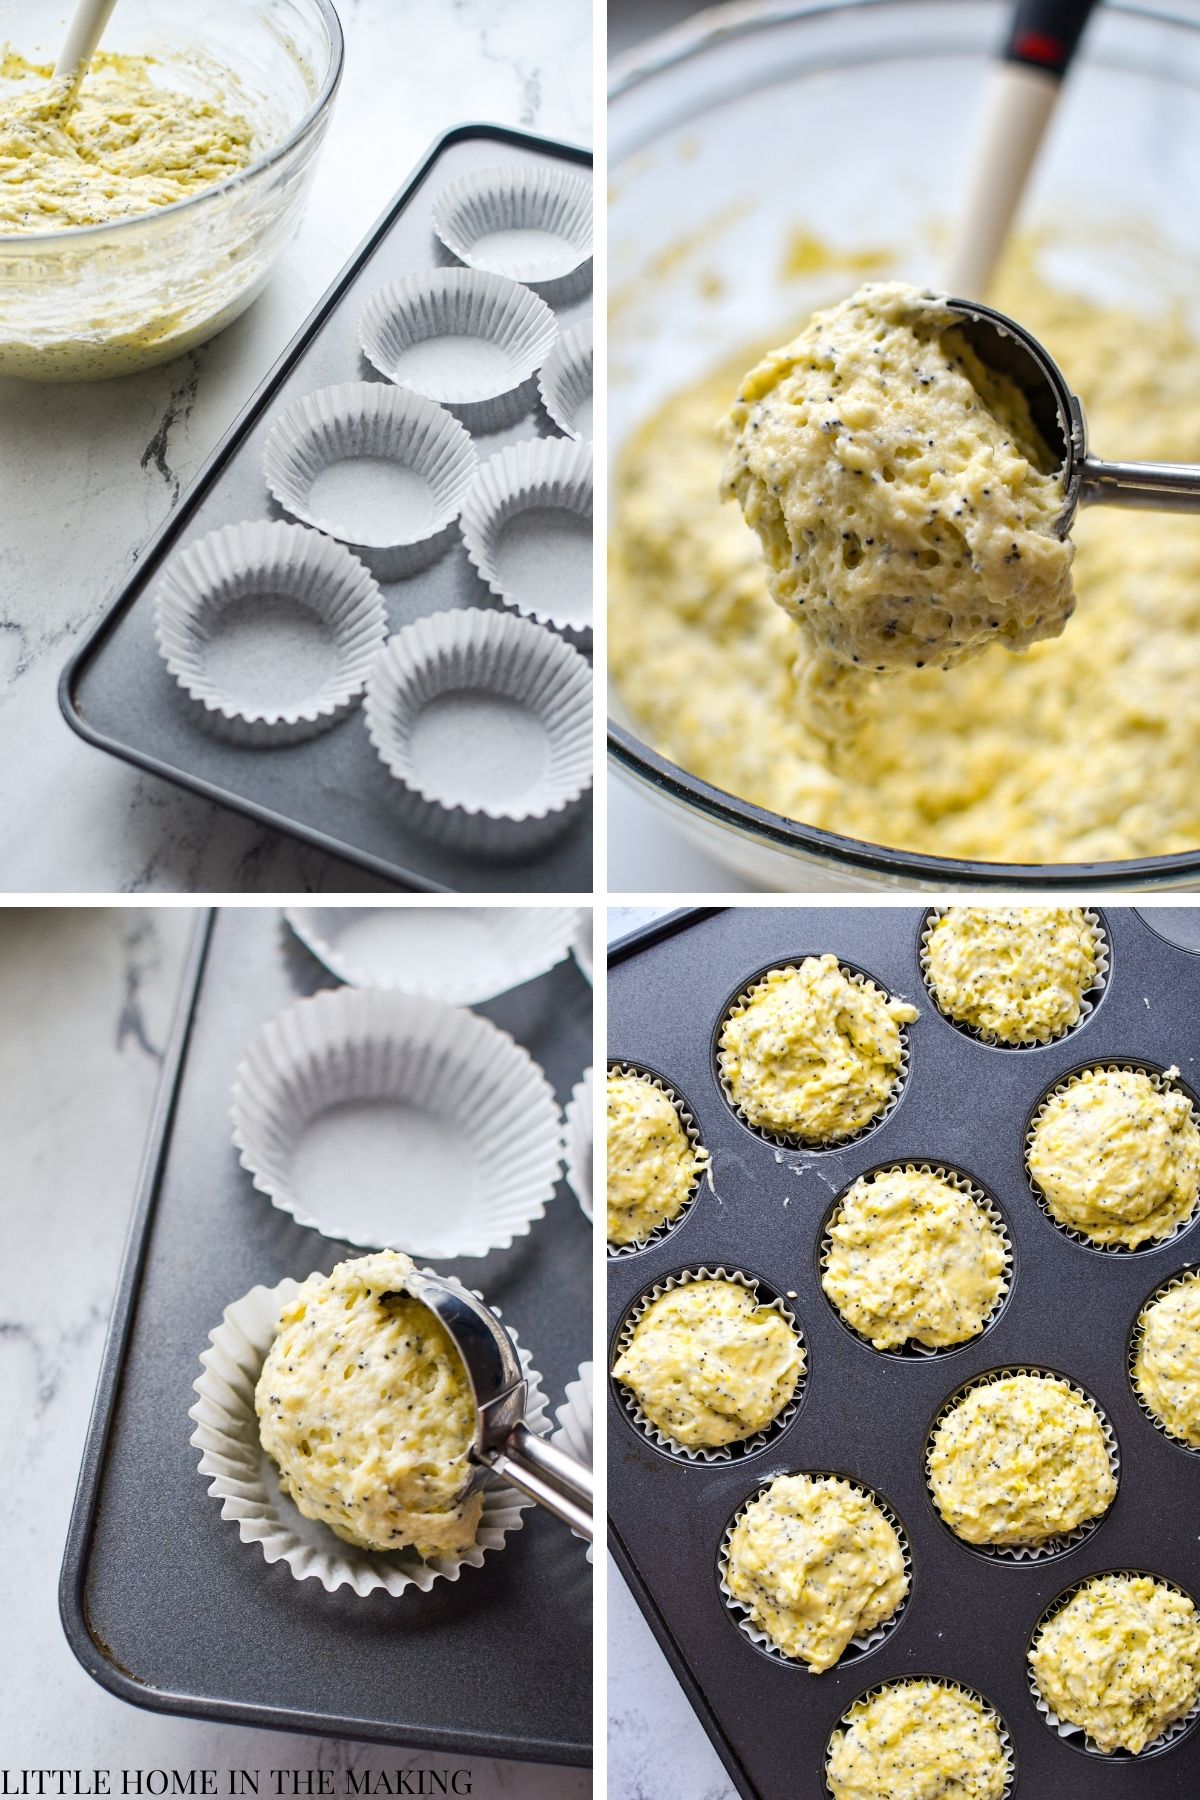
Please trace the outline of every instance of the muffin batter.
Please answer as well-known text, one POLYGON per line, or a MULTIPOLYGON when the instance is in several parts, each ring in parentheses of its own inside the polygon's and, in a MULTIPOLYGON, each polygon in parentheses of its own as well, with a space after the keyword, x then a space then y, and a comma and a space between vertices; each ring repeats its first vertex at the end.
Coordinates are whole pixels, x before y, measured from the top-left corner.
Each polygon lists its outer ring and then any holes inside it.
POLYGON ((153 57, 97 54, 80 84, 52 78, 52 68, 35 66, 10 52, 0 58, 0 78, 20 82, 14 93, 0 97, 0 233, 35 233, 102 224, 150 212, 218 184, 248 164, 255 152, 254 132, 247 117, 222 96, 202 97, 162 83, 153 57))
POLYGON ((399 1252, 387 1251, 339 1263, 330 1276, 313 1275, 282 1308, 276 1336, 254 1392, 263 1448, 280 1469, 281 1484, 305 1517, 323 1521, 342 1540, 376 1551, 413 1547, 426 1557, 461 1554, 475 1541, 482 1505, 481 1493, 462 1499, 471 1472, 466 1459, 476 1430, 474 1397, 458 1351, 433 1312, 402 1290, 413 1261, 399 1252))
POLYGON ((612 1375, 630 1389, 644 1415, 664 1434, 687 1448, 714 1448, 745 1439, 766 1428, 791 1400, 804 1368, 804 1353, 793 1331, 777 1309, 760 1303, 755 1294, 733 1281, 706 1278, 668 1290, 650 1304, 636 1324, 629 1343, 616 1362, 612 1375))
POLYGON ((607 1081, 607 1227, 609 1241, 620 1246, 641 1241, 662 1224, 678 1216, 710 1162, 708 1151, 691 1142, 675 1107, 663 1090, 641 1076, 609 1074, 607 1081))
POLYGON ((983 1382, 969 1390, 940 1422, 933 1436, 929 1461, 929 1484, 938 1510, 954 1533, 968 1543, 1001 1546, 1035 1545, 1067 1533, 1107 1511, 1118 1488, 1097 1409, 1061 1379, 1040 1375, 1016 1375, 983 1382))
POLYGON ((1097 978, 1097 937, 1081 908, 1011 907, 951 907, 937 918, 925 938, 924 953, 928 978, 938 1004, 949 1017, 1002 1044, 1045 1043, 1061 1035, 1080 1020, 1083 996, 1097 978))
POLYGON ((842 972, 833 954, 805 958, 798 967, 773 968, 728 1017, 720 1033, 720 1067, 731 1097, 747 1119, 756 1126, 816 1143, 833 1142, 854 1134, 884 1112, 900 1076, 902 1053, 901 1026, 919 1017, 916 1007, 887 995, 871 982, 854 980, 842 972))
POLYGON ((731 1535, 724 1577, 729 1590, 748 1610, 754 1622, 784 1654, 804 1662, 814 1675, 833 1667, 853 1638, 868 1635, 893 1615, 909 1590, 899 1537, 874 1500, 838 1477, 779 1476, 748 1505, 731 1535))
POLYGON ((1133 1366, 1134 1384, 1146 1405, 1169 1433, 1200 1449, 1200 1274, 1193 1272, 1151 1303, 1140 1316, 1141 1336, 1133 1366))
POLYGON ((1054 533, 1065 506, 1065 486, 1016 386, 982 365, 939 296, 897 283, 870 283, 832 309, 817 313, 790 344, 773 351, 743 378, 726 426, 725 498, 735 498, 760 539, 771 593, 800 626, 814 658, 874 670, 954 666, 997 642, 1014 651, 1061 632, 1072 611, 1071 546, 1054 533))
MULTIPOLYGON (((1028 1150, 1028 1169, 1056 1220, 1100 1243, 1136 1248, 1145 1242, 1166 1237, 1191 1216, 1200 1193, 1200 1138, 1187 1096, 1177 1089, 1161 1088, 1143 1071, 1097 1068, 1082 1073, 1049 1099, 1035 1122, 1028 1150)), ((1174 1067, 1166 1072, 1168 1078, 1179 1075, 1174 1067)))
POLYGON ((1200 1621, 1191 1600, 1145 1575, 1103 1575, 1089 1580, 1041 1630, 1028 1655, 1041 1696, 1060 1720, 1080 1727, 1106 1755, 1121 1747, 1136 1755, 1191 1709, 1200 1697, 1200 1621))
POLYGON ((832 1245, 820 1276, 824 1291, 847 1323, 880 1350, 895 1348, 911 1340, 935 1348, 963 1342, 980 1333, 1006 1285, 1006 1248, 1003 1238, 977 1200, 942 1177, 913 1168, 895 1168, 859 1178, 841 1201, 828 1229, 832 1245))
MULTIPOLYGON (((866 685, 855 731, 833 742, 810 722, 794 623, 770 598, 758 542, 736 508, 718 502, 724 448, 717 425, 762 347, 751 346, 664 403, 624 445, 614 473, 608 640, 615 683, 641 734, 659 751, 710 783, 781 815, 855 838, 933 854, 1019 861, 1103 860, 1188 850, 1200 845, 1200 710, 1200 534, 1193 519, 1099 507, 1083 510, 1073 525, 1078 612, 1069 631, 1016 657, 978 657, 952 670, 909 670, 866 685)), ((1148 319, 1127 308, 1093 302, 1041 280, 1029 244, 1014 251, 992 298, 1044 341, 1086 403, 1093 442, 1123 456, 1200 462, 1200 347, 1179 307, 1148 319)))
POLYGON ((1011 1771, 1011 1760, 1005 1748, 996 1715, 971 1695, 939 1681, 898 1681, 852 1708, 845 1725, 831 1737, 826 1779, 835 1800, 1001 1800, 1011 1771))

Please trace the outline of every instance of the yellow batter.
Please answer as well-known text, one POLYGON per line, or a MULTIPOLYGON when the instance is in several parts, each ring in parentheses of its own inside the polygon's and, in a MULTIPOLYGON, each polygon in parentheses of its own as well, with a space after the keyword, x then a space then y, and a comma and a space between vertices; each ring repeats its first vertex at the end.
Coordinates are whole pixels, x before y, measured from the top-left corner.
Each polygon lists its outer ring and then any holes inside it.
POLYGON ((251 122, 220 97, 203 97, 163 84, 153 57, 98 54, 78 88, 10 52, 0 57, 0 78, 19 83, 14 92, 0 97, 0 233, 37 233, 110 222, 150 212, 220 183, 248 164, 257 150, 251 122))
POLYGON ((462 1499, 471 1472, 466 1458, 475 1433, 475 1405, 466 1371, 452 1340, 428 1307, 402 1292, 412 1261, 398 1252, 386 1251, 340 1263, 329 1276, 313 1275, 282 1309, 276 1337, 266 1359, 254 1394, 263 1448, 279 1467, 282 1485, 305 1517, 325 1522, 340 1539, 382 1552, 411 1546, 425 1556, 462 1553, 475 1541, 482 1505, 481 1493, 462 1499))
POLYGON ((834 1800, 1001 1800, 1011 1773, 1011 1763, 995 1712, 959 1688, 931 1680, 897 1681, 852 1708, 844 1725, 831 1737, 826 1774, 834 1800))
POLYGON ((1028 1148, 1028 1169, 1055 1219, 1100 1243, 1136 1248, 1147 1241, 1168 1236, 1191 1215, 1200 1196, 1200 1138, 1187 1096, 1176 1089, 1162 1089, 1145 1072, 1099 1068, 1084 1071, 1049 1099, 1035 1123, 1028 1148))
POLYGON ((732 1594, 747 1608, 754 1622, 784 1654, 804 1662, 812 1673, 820 1674, 835 1664, 853 1638, 868 1635, 894 1614, 910 1587, 898 1534, 873 1499, 839 1478, 787 1475, 778 1477, 748 1505, 731 1534, 724 1581, 732 1594))
POLYGON ((1134 1381, 1143 1400, 1169 1433, 1200 1449, 1200 1274, 1193 1272, 1151 1303, 1139 1317, 1141 1335, 1134 1363, 1134 1381))
POLYGON ((1136 1755, 1200 1700, 1200 1621, 1191 1600, 1147 1576, 1105 1575, 1089 1580, 1041 1630, 1028 1655, 1041 1696, 1060 1720, 1081 1727, 1096 1746, 1108 1755, 1120 1747, 1136 1755))
POLYGON ((1047 1042, 1065 1033, 1080 1019, 1083 995, 1095 984, 1098 966, 1096 934, 1081 908, 1007 907, 951 907, 937 918, 925 938, 924 955, 928 980, 941 1009, 955 1020, 980 1032, 985 1038, 1009 1045, 1047 1042))
POLYGON ((839 305, 815 314, 796 338, 758 363, 743 379, 724 431, 729 447, 723 486, 760 538, 771 594, 799 625, 814 658, 875 671, 953 666, 999 642, 1012 651, 1060 634, 1072 611, 1071 546, 1054 532, 1065 507, 1065 485, 1015 383, 984 368, 939 297, 899 283, 869 283, 839 305))
POLYGON ((641 1076, 609 1074, 607 1083, 607 1240, 620 1246, 641 1241, 662 1224, 678 1216, 710 1162, 708 1151, 691 1142, 674 1105, 662 1089, 641 1076))
POLYGON ((633 1393, 643 1414, 665 1435, 688 1448, 714 1448, 749 1437, 766 1428, 791 1400, 804 1368, 804 1353, 793 1331, 777 1309, 761 1304, 754 1293, 734 1281, 704 1278, 666 1291, 644 1311, 612 1372, 633 1393))
POLYGON ((881 1351, 913 1340, 933 1348, 964 1342, 980 1332, 1004 1289, 1007 1254, 1004 1239, 978 1201, 942 1177, 913 1168, 895 1168, 858 1179, 843 1198, 828 1228, 832 1246, 822 1269, 822 1288, 847 1323, 881 1351))
POLYGON ((918 1009, 883 992, 871 982, 853 980, 841 970, 833 954, 805 958, 798 967, 773 968, 729 1016, 720 1032, 719 1057, 723 1078, 738 1108, 753 1125, 815 1143, 833 1142, 856 1133, 884 1111, 900 1076, 902 1056, 901 1026, 918 1018, 918 1009))
POLYGON ((1039 1375, 1017 1375, 980 1383, 965 1394, 939 1424, 933 1436, 929 1461, 929 1484, 939 1512, 956 1535, 968 1543, 1001 1546, 1035 1545, 1068 1532, 1106 1512, 1118 1487, 1097 1409, 1061 1379, 1039 1375))
MULTIPOLYGON (((806 722, 795 625, 770 598, 758 542, 735 508, 718 503, 724 450, 716 422, 728 411, 743 373, 766 346, 748 346, 699 384, 668 399, 623 448, 614 474, 608 641, 615 684, 641 732, 661 752, 713 784, 779 814, 858 839, 942 855, 1041 862, 1109 859, 1187 850, 1200 846, 1200 529, 1196 520, 1097 507, 1083 510, 1073 526, 1077 612, 1069 631, 1016 657, 979 657, 952 670, 907 671, 868 685, 855 735, 835 745, 806 722)), ((1045 342, 1086 404, 1093 443, 1117 456, 1200 461, 1200 346, 1178 309, 1147 320, 1119 306, 1097 304, 1040 279, 1028 244, 1007 265, 993 299, 1045 342)))

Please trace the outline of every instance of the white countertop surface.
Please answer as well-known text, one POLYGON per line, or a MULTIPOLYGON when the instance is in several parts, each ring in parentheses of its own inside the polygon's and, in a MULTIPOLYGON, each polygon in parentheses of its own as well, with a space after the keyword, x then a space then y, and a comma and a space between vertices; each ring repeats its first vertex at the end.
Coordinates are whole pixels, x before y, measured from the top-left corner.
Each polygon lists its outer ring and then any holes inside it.
POLYGON ((57 1582, 74 1489, 159 1066, 194 913, 189 908, 123 910, 57 909, 0 911, 0 1138, 4 1145, 4 1179, 0 1187, 0 1432, 8 1475, 0 1494, 0 1555, 5 1573, 4 1628, 0 1633, 0 1743, 6 1768, 248 1768, 263 1771, 261 1792, 267 1796, 269 1768, 410 1770, 415 1794, 416 1770, 470 1768, 472 1800, 585 1800, 592 1790, 589 1771, 463 1759, 185 1720, 133 1708, 95 1684, 75 1661, 58 1622, 57 1582))
POLYGON ((303 319, 433 139, 457 122, 496 122, 582 144, 591 136, 591 4, 580 0, 337 0, 346 38, 346 70, 304 221, 267 290, 246 315, 213 342, 160 368, 111 382, 57 386, 0 381, 0 735, 0 837, 5 847, 2 886, 10 891, 326 891, 378 889, 375 879, 105 755, 77 739, 59 715, 55 689, 63 666, 121 578, 303 319))

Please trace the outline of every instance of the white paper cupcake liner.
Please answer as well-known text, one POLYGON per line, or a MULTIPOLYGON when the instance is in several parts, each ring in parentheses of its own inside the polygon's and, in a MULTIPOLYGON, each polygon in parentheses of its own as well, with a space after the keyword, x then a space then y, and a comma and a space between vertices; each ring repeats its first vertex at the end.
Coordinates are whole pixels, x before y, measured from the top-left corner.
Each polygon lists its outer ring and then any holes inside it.
POLYGON ((1156 1302, 1177 1288, 1195 1284, 1200 1278, 1200 1271, 1193 1266, 1177 1272, 1159 1283, 1146 1297, 1138 1308, 1127 1346, 1127 1371, 1132 1392, 1140 1410, 1153 1427, 1165 1440, 1184 1452, 1194 1456, 1200 1455, 1200 1447, 1171 1430, 1151 1407, 1139 1388, 1135 1374, 1135 1366, 1144 1334, 1143 1318, 1148 1309, 1156 1302))
POLYGON ((593 1072, 590 1066, 573 1089, 565 1114, 566 1178, 586 1219, 591 1223, 593 1219, 593 1101, 594 1095, 593 1072))
POLYGON ((396 780, 395 804, 413 827, 471 855, 521 856, 553 840, 573 822, 592 782, 592 670, 584 658, 549 632, 504 613, 470 609, 441 612, 418 620, 395 635, 372 669, 365 702, 366 730, 377 753, 396 780))
MULTIPOLYGON (((283 1561, 296 1580, 315 1579, 330 1593, 346 1585, 362 1596, 382 1588, 394 1596, 413 1588, 426 1592, 438 1579, 457 1580, 465 1567, 480 1567, 487 1552, 501 1549, 508 1534, 522 1527, 522 1514, 533 1502, 494 1477, 485 1488, 480 1526, 474 1543, 464 1555, 423 1558, 414 1548, 378 1553, 343 1542, 323 1522, 306 1519, 281 1487, 278 1471, 262 1447, 253 1395, 284 1303, 293 1298, 301 1283, 289 1277, 272 1288, 258 1286, 226 1308, 221 1323, 210 1332, 210 1347, 201 1354, 202 1373, 193 1385, 198 1398, 187 1414, 197 1424, 189 1443, 202 1452, 197 1471, 208 1480, 208 1492, 221 1502, 222 1517, 235 1521, 242 1542, 259 1545, 267 1564, 283 1561)), ((529 1355, 509 1327, 529 1388, 527 1419, 533 1429, 543 1433, 548 1422, 546 1400, 529 1355)))
MULTIPOLYGON (((1026 1676, 1036 1709, 1045 1725, 1059 1738, 1106 1762, 1140 1762, 1173 1746, 1200 1721, 1200 1695, 1190 1710, 1135 1755, 1121 1747, 1109 1753, 1101 1750, 1081 1727, 1060 1719, 1041 1695, 1032 1665, 1026 1660, 1026 1676)), ((1194 1602, 1193 1596, 1179 1584, 1149 1570, 1123 1568, 1098 1571, 1079 1579, 1057 1596, 1039 1617, 1030 1639, 1031 1651, 1047 1624, 1081 1589, 1101 1575, 1114 1574, 1148 1578, 1194 1602)))
POLYGON ((561 293, 569 278, 576 278, 572 285, 587 285, 593 246, 591 176, 563 167, 516 165, 470 172, 444 187, 433 204, 433 223, 440 240, 466 265, 561 293))
POLYGON ((1143 1073, 1159 1092, 1176 1091, 1190 1098, 1192 1120, 1200 1130, 1200 1112, 1181 1081, 1150 1065, 1135 1061, 1109 1060, 1089 1064, 1068 1074, 1048 1089, 1039 1102, 1028 1124, 1025 1140, 1025 1170, 1029 1187, 1040 1209, 1053 1226, 1072 1241, 1094 1252, 1124 1256, 1156 1251, 1170 1244, 1193 1226, 1200 1215, 1200 1198, 1191 1214, 1166 1235, 1147 1239, 1136 1247, 1098 1241, 1080 1229, 1066 1224, 1057 1218, 1034 1178, 1029 1165, 1029 1156, 1036 1128, 1050 1102, 1073 1085, 1084 1075, 1100 1070, 1143 1073))
POLYGON ((996 1724, 1003 1753, 1008 1766, 1001 1800, 1010 1800, 1016 1788, 1016 1757, 1011 1737, 1004 1719, 992 1702, 978 1690, 953 1678, 930 1674, 901 1677, 880 1683, 858 1695, 835 1724, 826 1748, 823 1766, 825 1794, 831 1797, 833 1792, 829 1774, 829 1762, 833 1736, 853 1723, 852 1716, 856 1709, 896 1689, 929 1683, 951 1690, 977 1703, 989 1714, 996 1724))
POLYGON ((697 1122, 686 1101, 664 1079, 644 1065, 634 1064, 624 1060, 610 1060, 607 1065, 607 1074, 644 1080, 660 1090, 669 1100, 677 1115, 690 1145, 707 1159, 698 1170, 687 1199, 674 1217, 663 1222, 643 1238, 626 1244, 607 1243, 607 1254, 610 1259, 635 1254, 662 1240, 678 1227, 688 1216, 698 1194, 703 1180, 707 1179, 711 1190, 713 1186, 711 1160, 702 1143, 697 1122))
POLYGON ((593 950, 592 943, 593 925, 592 908, 582 906, 578 911, 578 921, 575 935, 572 942, 572 953, 577 966, 589 985, 593 985, 593 950))
POLYGON ((232 1094, 233 1140, 256 1188, 299 1223, 358 1247, 396 1249, 437 1260, 482 1255, 526 1235, 552 1197, 562 1164, 561 1120, 542 1068, 507 1034, 479 1015, 421 996, 342 987, 299 1000, 257 1030, 237 1071, 232 1094))
MULTIPOLYGON (((755 1135, 783 1150, 819 1154, 829 1150, 840 1150, 859 1142, 882 1125, 895 1109, 904 1091, 909 1074, 910 1054, 907 1025, 900 1025, 900 1068, 885 1105, 874 1118, 854 1132, 828 1140, 814 1140, 795 1135, 786 1135, 754 1123, 743 1110, 734 1097, 726 1071, 728 1055, 719 1045, 726 1021, 744 1012, 755 994, 767 985, 767 976, 777 970, 796 974, 802 962, 812 959, 804 956, 799 962, 775 964, 758 975, 727 1004, 718 1021, 715 1054, 719 1085, 726 1102, 742 1124, 755 1135)), ((885 999, 904 997, 894 995, 865 973, 839 960, 838 967, 843 975, 860 986, 873 990, 885 999)))
POLYGON ((785 1430, 799 1410, 810 1375, 811 1355, 800 1323, 782 1295, 768 1288, 763 1281, 738 1269, 703 1267, 686 1269, 663 1278, 636 1300, 622 1323, 615 1347, 614 1364, 630 1345, 636 1328, 650 1306, 666 1292, 702 1280, 717 1280, 737 1284, 785 1320, 801 1347, 804 1364, 793 1396, 767 1426, 745 1439, 717 1447, 687 1447, 657 1426, 643 1411, 634 1392, 615 1378, 613 1386, 622 1407, 639 1431, 657 1448, 688 1463, 712 1464, 744 1459, 773 1442, 785 1430))
POLYGON ((1090 988, 1081 996, 1079 1017, 1075 1023, 1047 1037, 1023 1039, 1017 1042, 1008 1042, 953 1017, 941 1004, 932 980, 928 959, 928 941, 934 926, 953 907, 940 907, 927 910, 922 922, 919 944, 919 955, 922 977, 930 999, 942 1018, 966 1036, 1000 1050, 1023 1050, 1040 1048, 1059 1042, 1081 1029, 1098 1004, 1107 982, 1110 963, 1110 948, 1103 919, 1092 907, 1083 909, 1084 917, 1092 932, 1097 973, 1090 988))
POLYGON ((380 589, 362 564, 345 547, 302 525, 257 521, 220 528, 193 544, 169 563, 155 594, 156 640, 170 673, 214 732, 235 742, 271 746, 306 740, 328 729, 360 702, 370 668, 386 640, 387 624, 380 589))
POLYGON ((298 400, 277 419, 264 446, 264 471, 268 487, 284 511, 347 545, 381 580, 395 580, 427 566, 450 547, 461 504, 478 465, 474 445, 461 423, 435 403, 405 389, 369 382, 349 382, 319 390, 298 400))
POLYGON ((408 275, 385 286, 372 297, 363 312, 358 342, 368 361, 390 381, 450 408, 470 429, 490 431, 510 423, 532 404, 536 393, 534 376, 557 340, 557 323, 548 305, 526 287, 503 276, 475 269, 439 269, 408 275))
POLYGON ((538 386, 544 407, 551 420, 571 439, 590 442, 593 438, 593 330, 591 319, 580 323, 561 336, 539 373, 538 386))
POLYGON ((476 1005, 532 981, 557 966, 568 955, 576 925, 574 908, 393 906, 336 908, 285 907, 285 921, 313 956, 341 981, 350 985, 419 994, 455 1005, 476 1005))
POLYGON ((1012 1239, 1006 1218, 990 1195, 967 1175, 952 1167, 924 1162, 918 1164, 910 1160, 884 1164, 859 1174, 837 1198, 826 1217, 818 1247, 818 1277, 826 1273, 833 1243, 830 1233, 850 1189, 860 1181, 877 1175, 897 1172, 928 1175, 947 1183, 974 1201, 984 1212, 1002 1239, 1005 1250, 1005 1264, 1001 1286, 992 1310, 973 1336, 951 1345, 931 1347, 912 1338, 899 1347, 879 1350, 844 1317, 833 1300, 826 1293, 825 1298, 845 1328, 875 1354, 901 1359, 945 1357, 978 1342, 995 1323, 1003 1310, 1011 1288, 1014 1258, 1012 1239))
POLYGON ((966 1382, 952 1393, 938 1410, 926 1434, 923 1461, 924 1475, 934 1513, 957 1543, 978 1555, 1002 1562, 1027 1564, 1061 1556, 1093 1535, 1107 1516, 1116 1499, 1116 1493, 1104 1512, 1073 1529, 1037 1544, 1021 1545, 997 1545, 972 1543, 960 1537, 941 1513, 934 1495, 931 1478, 931 1457, 934 1437, 943 1420, 973 1390, 1015 1376, 1041 1377, 1063 1382, 1075 1397, 1084 1401, 1092 1408, 1102 1428, 1111 1471, 1120 1488, 1120 1453, 1115 1431, 1104 1409, 1091 1393, 1059 1371, 1032 1365, 1013 1365, 993 1370, 966 1382))
POLYGON ((583 636, 591 632, 593 620, 592 525, 593 513, 593 465, 591 445, 548 437, 512 444, 482 464, 463 504, 459 525, 469 559, 491 591, 506 605, 535 620, 583 636))
MULTIPOLYGON (((555 1410, 557 1426, 551 1435, 551 1442, 584 1464, 589 1470, 594 1468, 593 1443, 594 1410, 593 1405, 593 1364, 589 1361, 580 1365, 577 1379, 567 1384, 564 1403, 555 1410)), ((585 1554, 590 1564, 594 1558, 594 1544, 588 1541, 585 1554)))
MULTIPOLYGON (((908 1587, 904 1597, 890 1617, 871 1631, 851 1638, 846 1649, 825 1674, 830 1674, 865 1658, 881 1645, 899 1626, 911 1602, 913 1573, 911 1550, 902 1522, 890 1505, 876 1490, 836 1471, 806 1469, 786 1472, 804 1474, 816 1479, 835 1478, 870 1500, 892 1527, 898 1538, 908 1587)), ((778 1472, 766 1478, 746 1496, 725 1528, 718 1551, 718 1583, 725 1605, 745 1638, 779 1665, 807 1674, 811 1673, 804 1662, 783 1652, 763 1630, 755 1625, 747 1608, 733 1594, 726 1581, 731 1535, 747 1509, 778 1477, 778 1472)))

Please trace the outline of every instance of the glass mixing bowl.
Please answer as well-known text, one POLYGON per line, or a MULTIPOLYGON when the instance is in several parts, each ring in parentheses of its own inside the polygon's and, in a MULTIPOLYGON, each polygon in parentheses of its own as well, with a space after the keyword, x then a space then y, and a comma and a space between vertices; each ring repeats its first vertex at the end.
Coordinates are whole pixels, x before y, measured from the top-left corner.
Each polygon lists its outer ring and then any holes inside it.
MULTIPOLYGON (((249 166, 219 186, 146 214, 108 224, 29 234, 0 234, 0 374, 44 380, 108 377, 161 362, 210 337, 239 315, 259 293, 301 216, 343 68, 343 39, 337 15, 326 0, 120 0, 104 34, 101 49, 161 58, 166 82, 201 86, 193 59, 209 57, 235 71, 268 146, 249 166)), ((72 8, 62 0, 0 0, 0 42, 33 62, 54 63, 72 8)), ((18 89, 0 80, 0 96, 18 89)))
MULTIPOLYGON (((1009 9, 990 0, 867 0, 789 5, 744 1, 711 9, 614 63, 609 118, 609 456, 668 395, 709 372, 739 345, 777 333, 785 340, 808 310, 846 291, 846 274, 803 282, 783 278, 784 246, 799 228, 839 247, 895 249, 895 275, 925 283, 937 265, 936 244, 960 202, 984 81, 1009 9)), ((1023 220, 1054 226, 1057 256, 1093 290, 1145 305, 1153 295, 1151 269, 1178 254, 1181 280, 1191 280, 1200 233, 1200 17, 1109 1, 1094 16, 1043 154, 1023 220), (1129 220, 1168 255, 1108 255, 1113 222, 1129 220)), ((1184 887, 1199 883, 1200 853, 1100 864, 1011 865, 937 857, 874 846, 784 819, 700 781, 643 742, 615 693, 609 752, 615 769, 652 797, 698 846, 763 886, 845 888, 1184 887)))

